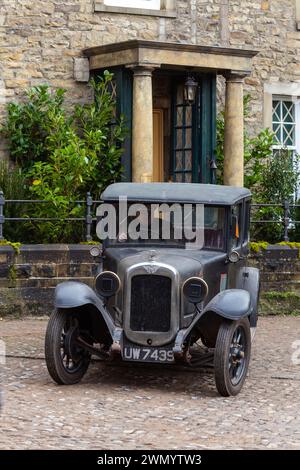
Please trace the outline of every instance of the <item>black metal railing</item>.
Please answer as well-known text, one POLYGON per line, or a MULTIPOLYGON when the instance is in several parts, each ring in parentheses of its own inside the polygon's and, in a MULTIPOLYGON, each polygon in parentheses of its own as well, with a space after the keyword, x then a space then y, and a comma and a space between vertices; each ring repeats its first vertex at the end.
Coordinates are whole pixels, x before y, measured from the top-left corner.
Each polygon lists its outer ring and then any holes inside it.
MULTIPOLYGON (((4 226, 6 222, 82 222, 85 226, 85 240, 89 241, 93 240, 92 229, 93 225, 96 221, 95 213, 93 215, 93 207, 102 202, 99 200, 94 200, 89 192, 87 194, 85 200, 73 201, 73 203, 85 207, 85 216, 79 217, 55 218, 57 217, 6 217, 4 213, 5 205, 18 204, 24 205, 29 204, 51 204, 51 201, 41 200, 9 199, 5 200, 4 194, 0 190, 0 240, 4 240, 3 232, 4 226)), ((259 204, 255 203, 251 204, 252 214, 250 224, 281 224, 283 228, 283 237, 284 241, 289 241, 289 231, 291 227, 300 224, 300 221, 294 220, 291 214, 298 208, 300 208, 300 204, 291 204, 287 201, 285 201, 281 204, 259 204), (282 214, 275 219, 257 219, 253 216, 253 212, 259 208, 278 208, 282 210, 282 214)))
POLYGON ((64 218, 54 217, 5 217, 4 210, 6 205, 15 204, 27 205, 32 204, 52 204, 52 201, 42 200, 8 199, 6 200, 2 191, 0 191, 0 240, 4 240, 3 231, 5 222, 83 222, 85 225, 85 240, 90 241, 93 239, 92 234, 92 226, 95 221, 96 223, 96 218, 93 214, 92 208, 94 204, 99 204, 101 201, 93 199, 90 193, 88 192, 85 200, 72 201, 74 205, 80 205, 85 207, 85 216, 81 217, 68 217, 64 218))
POLYGON ((284 241, 289 241, 289 231, 291 227, 295 225, 300 224, 300 221, 293 219, 292 214, 297 208, 300 208, 300 204, 291 204, 286 199, 282 204, 260 203, 261 204, 255 203, 251 204, 251 215, 250 224, 282 224, 283 228, 283 237, 284 241), (253 216, 253 210, 261 208, 278 208, 282 210, 282 215, 275 219, 255 219, 253 216))

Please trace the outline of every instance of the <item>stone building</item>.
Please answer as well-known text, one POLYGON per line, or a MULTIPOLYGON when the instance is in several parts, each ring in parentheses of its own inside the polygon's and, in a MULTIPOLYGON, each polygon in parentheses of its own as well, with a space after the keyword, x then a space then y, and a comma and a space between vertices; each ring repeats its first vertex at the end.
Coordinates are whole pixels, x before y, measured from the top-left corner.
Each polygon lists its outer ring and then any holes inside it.
MULTIPOLYGON (((11 100, 21 99, 26 88, 43 83, 66 88, 69 102, 81 102, 91 98, 87 81, 91 75, 100 75, 106 68, 114 72, 118 112, 124 112, 131 131, 127 140, 123 160, 126 178, 138 181, 178 181, 213 182, 215 173, 215 141, 216 103, 223 101, 226 106, 225 145, 225 179, 227 184, 241 185, 243 181, 243 90, 252 95, 251 112, 246 124, 253 134, 266 125, 276 132, 278 146, 287 146, 300 153, 300 0, 46 0, 0 0, 0 120, 5 116, 5 104, 11 100)), ((2 157, 6 155, 5 144, 2 140, 0 147, 2 157)))

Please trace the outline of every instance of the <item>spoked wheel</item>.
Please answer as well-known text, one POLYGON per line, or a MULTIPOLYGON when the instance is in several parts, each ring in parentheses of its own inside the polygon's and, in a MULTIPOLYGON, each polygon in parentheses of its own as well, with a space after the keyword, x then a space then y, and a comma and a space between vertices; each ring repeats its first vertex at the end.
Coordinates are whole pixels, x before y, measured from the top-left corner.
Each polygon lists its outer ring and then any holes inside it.
POLYGON ((216 387, 219 393, 223 396, 237 395, 240 391, 245 380, 249 365, 251 350, 251 342, 250 325, 248 319, 245 318, 237 321, 231 321, 225 320, 221 323, 216 342, 214 362, 216 387))
POLYGON ((77 345, 76 341, 80 334, 80 325, 76 314, 70 311, 56 310, 51 316, 47 328, 45 342, 45 353, 46 363, 49 373, 55 382, 59 384, 71 385, 79 382, 87 371, 91 357, 89 353, 77 345))

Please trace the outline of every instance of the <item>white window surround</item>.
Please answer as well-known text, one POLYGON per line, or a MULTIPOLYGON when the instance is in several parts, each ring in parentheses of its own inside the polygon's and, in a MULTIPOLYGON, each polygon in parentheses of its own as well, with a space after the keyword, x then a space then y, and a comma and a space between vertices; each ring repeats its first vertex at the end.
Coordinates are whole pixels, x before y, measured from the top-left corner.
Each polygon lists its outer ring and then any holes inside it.
POLYGON ((96 12, 123 14, 141 15, 174 18, 176 17, 176 0, 96 0, 94 10, 96 12))
POLYGON ((104 0, 104 5, 129 8, 141 8, 159 10, 161 9, 161 1, 159 0, 104 0))
POLYGON ((294 150, 300 155, 300 82, 275 82, 273 83, 264 83, 264 127, 268 127, 271 131, 273 128, 272 112, 273 108, 273 99, 279 98, 280 99, 292 100, 295 104, 295 120, 296 124, 295 135, 295 146, 294 150))
POLYGON ((274 105, 273 108, 273 129, 274 133, 277 129, 280 136, 281 137, 277 137, 278 141, 277 145, 274 145, 273 148, 278 149, 285 147, 300 154, 300 150, 299 146, 300 142, 299 136, 300 132, 300 100, 295 97, 289 96, 283 96, 273 95, 272 102, 278 102, 277 107, 276 119, 274 116, 274 105), (285 103, 291 103, 293 106, 288 110, 286 107, 285 103), (288 130, 286 132, 285 129, 286 124, 288 126, 288 130))
MULTIPOLYGON (((300 153, 300 82, 276 82, 272 83, 264 83, 264 126, 269 128, 271 131, 273 128, 273 100, 280 99, 293 102, 295 106, 294 110, 295 126, 295 134, 294 145, 289 148, 299 155, 300 153)), ((295 196, 296 200, 299 200, 300 191, 300 187, 298 187, 295 196)), ((283 148, 280 146, 274 145, 274 149, 283 148)))

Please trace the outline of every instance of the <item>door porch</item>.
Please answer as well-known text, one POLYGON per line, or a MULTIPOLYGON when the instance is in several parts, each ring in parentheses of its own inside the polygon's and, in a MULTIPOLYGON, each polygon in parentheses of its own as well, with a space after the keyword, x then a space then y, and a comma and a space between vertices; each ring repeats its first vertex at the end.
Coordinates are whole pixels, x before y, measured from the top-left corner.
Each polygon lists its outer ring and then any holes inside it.
POLYGON ((91 72, 96 75, 107 69, 115 73, 117 105, 117 112, 125 115, 129 131, 122 162, 125 170, 125 180, 139 182, 164 181, 196 182, 211 183, 215 182, 216 112, 216 76, 220 74, 226 77, 224 162, 224 184, 243 187, 244 164, 243 147, 243 78, 251 73, 251 59, 256 55, 255 51, 227 48, 211 47, 183 44, 135 40, 92 48, 83 51, 89 58, 91 72), (184 87, 188 76, 192 76, 197 85, 193 102, 187 102, 184 97, 184 87))

